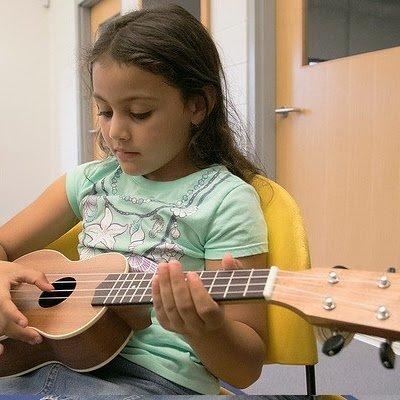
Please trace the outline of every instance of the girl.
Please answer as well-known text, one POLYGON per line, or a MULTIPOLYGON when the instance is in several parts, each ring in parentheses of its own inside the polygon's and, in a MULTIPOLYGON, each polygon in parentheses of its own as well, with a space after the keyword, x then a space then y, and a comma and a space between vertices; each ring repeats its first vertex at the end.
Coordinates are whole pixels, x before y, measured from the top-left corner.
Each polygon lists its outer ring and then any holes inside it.
POLYGON ((223 306, 213 301, 195 272, 189 272, 186 280, 182 271, 240 267, 246 268, 265 267, 267 250, 266 229, 257 194, 249 182, 258 169, 239 152, 235 145, 234 133, 228 122, 228 114, 221 82, 223 74, 217 50, 207 31, 194 17, 178 5, 158 9, 135 11, 119 17, 106 24, 85 58, 99 118, 98 142, 105 159, 80 165, 59 178, 33 203, 0 228, 0 333, 33 344, 42 340, 38 332, 28 326, 28 320, 11 301, 9 289, 15 282, 26 282, 48 291, 53 289, 46 277, 37 271, 24 268, 13 261, 23 254, 42 248, 83 219, 83 230, 79 237, 79 251, 81 260, 103 252, 118 251, 124 255, 132 269, 158 271, 152 282, 153 307, 150 317, 136 318, 132 309, 130 325, 137 331, 120 355, 103 368, 84 374, 71 371, 59 364, 51 364, 23 376, 0 380, 0 393, 36 393, 40 395, 80 394, 86 398, 95 391, 97 395, 112 394, 121 395, 219 393, 219 378, 237 387, 246 387, 259 378, 266 350, 263 340, 265 334, 264 305, 258 303, 223 306))

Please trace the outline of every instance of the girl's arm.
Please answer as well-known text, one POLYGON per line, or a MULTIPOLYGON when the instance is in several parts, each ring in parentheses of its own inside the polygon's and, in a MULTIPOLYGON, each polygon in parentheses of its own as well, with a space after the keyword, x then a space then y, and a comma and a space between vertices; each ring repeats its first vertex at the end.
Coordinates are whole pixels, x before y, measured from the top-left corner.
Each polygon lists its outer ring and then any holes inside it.
POLYGON ((21 256, 29 252, 36 250, 41 249, 62 235, 80 221, 75 215, 68 201, 65 186, 65 175, 63 175, 47 188, 39 197, 0 228, 0 257, 7 257, 7 261, 12 261, 21 256), (5 254, 1 255, 1 247, 5 254))
POLYGON ((6 253, 3 247, 0 244, 0 261, 7 261, 8 258, 6 253))
MULTIPOLYGON (((40 197, 10 220, 4 225, 0 227, 0 334, 30 343, 39 343, 41 339, 40 334, 35 330, 27 326, 28 322, 26 318, 12 302, 9 290, 11 286, 17 282, 34 284, 42 290, 53 290, 43 273, 35 270, 22 267, 13 261, 22 255, 32 251, 40 249, 60 236, 76 224, 78 220, 70 207, 65 190, 65 176, 62 176, 46 189, 40 197)), ((0 356, 4 349, 0 343, 0 356)))
MULTIPOLYGON (((242 388, 248 386, 257 380, 261 373, 265 353, 266 319, 264 302, 244 302, 239 304, 219 305, 213 301, 196 275, 190 272, 185 282, 180 263, 171 261, 169 264, 160 264, 152 285, 154 306, 159 322, 164 328, 184 335, 203 363, 212 374, 234 386, 242 388)), ((253 256, 238 258, 241 268, 265 268, 266 262, 266 253, 253 256)), ((216 270, 221 268, 221 260, 207 260, 205 269, 216 270)))
MULTIPOLYGON (((0 228, 0 261, 13 261, 24 254, 41 249, 61 236, 79 222, 69 203, 66 192, 65 174, 59 178, 43 192, 41 196, 14 217, 0 228)), ((119 309, 117 308, 113 310, 130 325, 135 330, 143 329, 151 324, 148 307, 138 306, 133 314, 131 309, 127 310, 125 308, 119 309)), ((0 304, 0 335, 6 323, 1 321, 7 303, 4 307, 0 304)), ((18 318, 19 313, 15 308, 11 306, 13 311, 8 313, 7 319, 18 318)), ((19 338, 28 337, 30 340, 33 336, 28 333, 26 335, 19 336, 19 338)), ((0 299, 2 295, 0 292, 0 299)))

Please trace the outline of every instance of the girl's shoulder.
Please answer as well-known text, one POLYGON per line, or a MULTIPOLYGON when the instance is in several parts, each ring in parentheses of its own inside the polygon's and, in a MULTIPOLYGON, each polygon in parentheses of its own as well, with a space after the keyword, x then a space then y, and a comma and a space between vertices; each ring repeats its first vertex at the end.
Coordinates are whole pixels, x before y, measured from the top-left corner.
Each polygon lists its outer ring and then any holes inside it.
POLYGON ((120 166, 115 158, 116 157, 110 157, 100 160, 96 160, 84 163, 74 167, 67 172, 67 179, 77 182, 92 184, 98 181, 116 170, 120 166))
POLYGON ((73 210, 78 217, 81 218, 80 204, 82 199, 88 194, 93 193, 93 189, 96 183, 100 181, 107 176, 113 173, 117 169, 119 165, 117 161, 111 157, 103 160, 97 160, 84 163, 77 166, 67 171, 66 176, 66 192, 68 200, 73 210))
POLYGON ((222 165, 215 165, 214 170, 218 176, 217 180, 220 191, 226 194, 232 191, 236 192, 241 191, 253 193, 256 193, 255 188, 249 183, 248 183, 238 176, 232 173, 226 166, 222 165))

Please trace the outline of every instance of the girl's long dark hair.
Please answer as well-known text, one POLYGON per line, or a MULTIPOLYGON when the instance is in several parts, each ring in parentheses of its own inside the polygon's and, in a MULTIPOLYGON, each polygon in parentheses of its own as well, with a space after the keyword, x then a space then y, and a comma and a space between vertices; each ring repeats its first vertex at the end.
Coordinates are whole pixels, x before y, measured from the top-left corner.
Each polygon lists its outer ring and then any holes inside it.
MULTIPOLYGON (((96 40, 93 45, 84 51, 83 62, 89 72, 90 80, 89 87, 92 92, 92 74, 93 64, 103 56, 108 56, 121 65, 134 65, 152 73, 163 76, 170 85, 180 90, 184 105, 193 96, 200 95, 204 98, 208 112, 200 125, 196 126, 192 125, 188 152, 196 167, 203 168, 215 163, 225 165, 232 173, 249 182, 255 174, 264 172, 240 151, 239 147, 249 144, 245 128, 237 111, 228 98, 228 93, 225 76, 217 49, 207 30, 196 18, 180 6, 169 5, 156 8, 133 11, 110 20, 101 27, 96 40), (204 90, 205 86, 212 86, 216 95, 216 102, 211 111, 204 90)), ((106 155, 110 155, 110 151, 106 146, 98 129, 96 142, 106 155)))

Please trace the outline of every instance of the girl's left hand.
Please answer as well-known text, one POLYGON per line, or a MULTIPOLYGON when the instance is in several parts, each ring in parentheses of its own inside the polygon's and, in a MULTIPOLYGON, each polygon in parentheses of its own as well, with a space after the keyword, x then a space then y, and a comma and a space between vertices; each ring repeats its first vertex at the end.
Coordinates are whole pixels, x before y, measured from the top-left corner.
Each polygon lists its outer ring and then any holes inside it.
MULTIPOLYGON (((181 334, 195 337, 221 328, 225 322, 224 308, 215 302, 204 287, 202 282, 196 272, 188 272, 185 279, 182 269, 181 263, 177 261, 171 261, 168 263, 160 263, 157 272, 152 282, 152 290, 153 304, 156 315, 159 322, 165 329, 181 334)), ((221 263, 223 269, 233 269, 240 268, 241 263, 228 254, 224 257, 221 263)))

